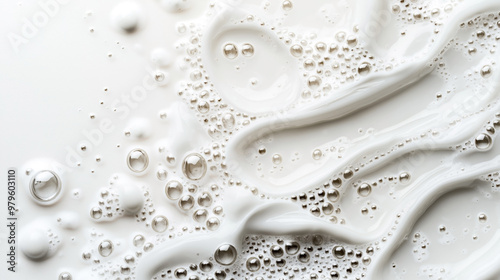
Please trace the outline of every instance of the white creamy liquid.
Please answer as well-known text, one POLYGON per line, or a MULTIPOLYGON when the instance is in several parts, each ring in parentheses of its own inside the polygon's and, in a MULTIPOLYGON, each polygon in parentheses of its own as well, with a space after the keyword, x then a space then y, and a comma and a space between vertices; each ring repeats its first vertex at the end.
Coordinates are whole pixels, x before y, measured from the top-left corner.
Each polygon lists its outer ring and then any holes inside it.
MULTIPOLYGON (((1 184, 6 184, 8 168, 17 169, 17 195, 16 272, 8 271, 9 262, 1 269, 0 279, 190 279, 500 279, 500 182, 500 148, 495 141, 500 127, 499 81, 500 2, 495 0, 401 1, 319 0, 239 1, 235 0, 69 1, 44 0, 1 4, 4 21, 3 27, 0 115, 3 122, 1 184)), ((9 230, 3 225, 0 253, 7 257, 9 230)), ((3 205, 7 208, 7 196, 2 192, 3 205)), ((0 217, 7 222, 7 210, 0 217)))

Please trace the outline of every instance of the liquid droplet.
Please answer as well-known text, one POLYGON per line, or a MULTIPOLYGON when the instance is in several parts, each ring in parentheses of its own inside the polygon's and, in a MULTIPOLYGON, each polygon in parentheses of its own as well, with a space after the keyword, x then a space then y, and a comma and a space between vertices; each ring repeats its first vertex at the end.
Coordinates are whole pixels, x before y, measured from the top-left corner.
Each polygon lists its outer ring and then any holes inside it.
POLYGON ((219 264, 224 265, 230 265, 234 263, 237 257, 237 252, 234 246, 229 244, 226 244, 221 246, 215 251, 214 258, 219 264))
POLYGON ((149 158, 147 154, 144 150, 140 149, 135 149, 131 151, 130 151, 127 157, 127 164, 130 170, 134 172, 139 173, 143 172, 148 167, 149 163, 149 158))
POLYGON ((196 153, 192 153, 187 156, 186 157, 183 162, 182 170, 184 174, 188 179, 193 180, 198 180, 202 178, 205 174, 207 170, 207 167, 205 159, 200 155, 196 153))

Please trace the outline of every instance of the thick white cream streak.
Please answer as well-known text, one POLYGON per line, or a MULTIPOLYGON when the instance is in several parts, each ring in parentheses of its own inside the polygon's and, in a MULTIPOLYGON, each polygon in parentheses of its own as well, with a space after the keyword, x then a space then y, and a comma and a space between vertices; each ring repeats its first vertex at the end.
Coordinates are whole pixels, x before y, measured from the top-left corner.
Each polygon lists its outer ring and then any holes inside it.
MULTIPOLYGON (((259 139, 269 135, 276 135, 290 129, 299 134, 301 128, 324 122, 335 123, 368 106, 375 106, 388 96, 409 85, 417 83, 434 69, 429 63, 446 50, 448 44, 455 35, 461 23, 480 14, 500 10, 500 3, 496 1, 469 1, 458 5, 441 28, 439 33, 418 57, 386 73, 375 73, 319 102, 289 110, 284 113, 263 118, 238 132, 230 141, 227 150, 229 168, 235 177, 250 185, 257 185, 261 192, 272 197, 286 196, 308 190, 310 186, 319 185, 351 164, 361 161, 363 156, 379 151, 385 151, 415 133, 445 126, 467 112, 461 112, 456 109, 473 94, 471 90, 466 89, 436 106, 427 108, 413 117, 368 137, 362 137, 351 143, 350 153, 341 161, 326 161, 314 171, 296 177, 285 184, 277 180, 272 181, 257 177, 245 162, 245 151, 259 139), (231 169, 231 164, 239 165, 231 169)), ((212 256, 218 246, 228 243, 235 245, 239 252, 242 238, 246 235, 259 234, 277 235, 324 234, 346 243, 359 244, 375 241, 386 235, 394 221, 388 216, 374 230, 366 232, 328 223, 305 212, 297 205, 279 199, 271 200, 261 200, 229 187, 224 192, 224 207, 227 211, 226 217, 218 231, 210 234, 193 234, 166 242, 139 263, 136 273, 137 279, 149 279, 163 268, 177 266, 212 256)), ((381 268, 400 244, 417 220, 436 199, 459 186, 465 186, 480 176, 500 170, 500 158, 496 157, 487 161, 470 166, 462 163, 456 157, 441 168, 430 171, 412 183, 391 212, 401 214, 397 228, 386 241, 380 254, 372 263, 367 273, 368 279, 382 279, 381 268)), ((450 147, 466 141, 476 135, 479 127, 490 119, 495 108, 486 110, 472 118, 466 119, 437 136, 430 136, 416 143, 408 144, 366 167, 354 176, 360 177, 376 170, 398 157, 415 150, 428 151, 446 150, 450 147)), ((499 259, 491 255, 499 245, 498 231, 490 242, 491 250, 485 247, 454 268, 452 275, 458 279, 469 279, 475 275, 472 271, 481 271, 484 277, 496 273, 493 264, 499 259)), ((498 70, 489 80, 493 81, 485 94, 475 97, 475 109, 484 108, 498 97, 500 75, 498 70)), ((220 11, 222 17, 217 19, 216 27, 237 8, 229 6, 220 11)), ((208 48, 210 36, 219 29, 212 27, 206 30, 204 50, 208 48)), ((385 1, 377 1, 377 5, 383 5, 385 1)))

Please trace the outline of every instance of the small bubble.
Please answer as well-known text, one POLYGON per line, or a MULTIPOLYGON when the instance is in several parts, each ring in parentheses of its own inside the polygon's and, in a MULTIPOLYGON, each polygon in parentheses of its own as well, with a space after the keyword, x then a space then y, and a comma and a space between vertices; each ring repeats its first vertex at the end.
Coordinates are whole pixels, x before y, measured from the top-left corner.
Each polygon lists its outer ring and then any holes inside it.
POLYGON ((297 254, 300 249, 300 244, 298 242, 294 241, 290 242, 286 242, 285 245, 285 252, 289 255, 293 255, 297 254))
POLYGON ((351 178, 354 174, 354 172, 352 170, 348 169, 346 169, 343 174, 343 176, 346 180, 347 179, 351 178))
POLYGON ((183 190, 183 186, 180 182, 173 180, 167 183, 165 187, 165 192, 168 198, 172 200, 175 200, 179 198, 182 194, 183 190))
POLYGON ((327 195, 327 199, 331 201, 331 202, 335 202, 339 200, 340 195, 338 191, 339 190, 332 189, 330 190, 328 190, 327 195))
POLYGON ((368 75, 369 74, 371 70, 371 66, 370 63, 366 62, 364 62, 359 65, 358 70, 359 75, 364 76, 368 75))
POLYGON ((291 1, 285 0, 287 1, 283 1, 282 5, 282 9, 285 11, 290 11, 293 7, 293 5, 291 1))
POLYGON ((475 138, 475 146, 480 150, 486 150, 491 146, 492 142, 492 140, 490 136, 486 134, 482 133, 475 138))
POLYGON ((233 59, 237 57, 238 55, 238 51, 236 45, 233 44, 233 43, 229 43, 225 45, 223 49, 223 52, 226 58, 231 59, 233 59))
POLYGON ((135 247, 139 247, 143 246, 145 242, 145 238, 144 236, 139 234, 140 235, 136 235, 133 239, 133 244, 135 247))
POLYGON ((405 172, 402 172, 399 176, 399 180, 401 183, 405 183, 409 181, 411 177, 409 173, 405 172))
POLYGON ((165 231, 167 229, 168 225, 168 221, 166 217, 162 215, 159 215, 154 218, 153 219, 151 225, 154 231, 161 233, 165 231))
POLYGON ((90 212, 90 216, 94 219, 100 219, 102 216, 102 209, 98 207, 93 207, 90 212))
POLYGON ((197 108, 200 113, 204 114, 209 112, 210 110, 210 106, 208 102, 203 100, 199 102, 197 108))
POLYGON ((127 164, 130 170, 137 173, 143 172, 148 167, 149 163, 149 158, 147 154, 144 150, 140 149, 135 149, 131 151, 130 151, 127 157, 127 164))
POLYGON ((219 264, 224 265, 229 265, 233 264, 236 260, 237 257, 237 253, 236 248, 232 245, 228 244, 224 244, 217 249, 214 254, 214 258, 219 264))
POLYGON ((63 272, 59 274, 58 280, 72 280, 72 275, 68 272, 63 272))
POLYGON ((277 245, 275 245, 271 247, 270 250, 271 255, 275 258, 279 258, 283 256, 284 252, 282 248, 279 246, 277 245))
POLYGON ((492 74, 492 70, 491 66, 487 65, 481 68, 480 73, 483 78, 489 78, 492 74))
POLYGON ((222 118, 222 123, 224 127, 225 128, 229 130, 233 129, 235 125, 235 119, 233 115, 229 113, 226 113, 222 118))
POLYGON ((315 149, 312 154, 312 156, 314 160, 318 160, 321 159, 322 155, 322 154, 321 150, 317 149, 315 149))
POLYGON ((331 181, 333 187, 339 188, 342 184, 342 180, 339 178, 337 177, 333 179, 332 182, 331 181))
POLYGON ((98 249, 99 254, 104 257, 108 257, 113 251, 113 247, 114 249, 113 243, 109 240, 104 240, 99 244, 98 249))
POLYGON ((274 154, 272 157, 272 162, 277 165, 282 163, 282 159, 281 155, 277 154, 274 154))
POLYGON ((213 218, 209 218, 206 223, 208 229, 212 231, 217 230, 220 225, 220 222, 218 218, 212 217, 213 218))
POLYGON ((481 212, 478 216, 479 222, 483 223, 486 222, 487 218, 486 214, 482 213, 481 212))
POLYGON ((213 268, 213 264, 209 261, 203 261, 201 262, 200 262, 199 266, 201 271, 205 272, 209 272, 213 268))
POLYGON ((251 272, 255 272, 259 270, 261 266, 261 264, 258 258, 254 257, 250 257, 246 262, 246 266, 249 271, 251 272))
POLYGON ((246 57, 250 57, 253 56, 254 52, 254 48, 253 45, 249 44, 250 43, 246 43, 242 45, 242 50, 241 48, 242 55, 246 57))
POLYGON ((358 188, 359 189, 357 191, 359 195, 364 197, 368 196, 371 192, 371 187, 370 185, 366 183, 362 183, 358 188))
POLYGON ((290 53, 295 57, 300 57, 302 55, 303 51, 303 50, 302 46, 301 46, 297 44, 290 46, 290 53))
POLYGON ((163 167, 158 167, 156 174, 157 178, 162 181, 166 179, 168 175, 167 169, 166 171, 163 167))
POLYGON ((178 204, 181 209, 187 211, 193 208, 195 203, 194 198, 190 195, 186 195, 182 197, 179 200, 178 204))
POLYGON ((308 83, 308 87, 313 90, 319 88, 322 82, 321 78, 320 78, 317 76, 310 76, 307 82, 308 83))
POLYGON ((352 48, 356 46, 358 42, 358 40, 356 36, 352 35, 351 35, 347 37, 347 42, 348 46, 352 48))
POLYGON ((306 263, 310 260, 310 256, 308 252, 303 251, 299 253, 297 257, 298 261, 302 263, 306 263))
POLYGON ((333 251, 332 249, 333 254, 337 259, 341 259, 345 257, 346 251, 344 247, 342 246, 334 246, 333 251))
POLYGON ((191 180, 198 180, 202 178, 205 174, 207 170, 207 165, 205 160, 201 155, 196 153, 193 153, 186 156, 183 162, 182 169, 183 172, 186 177, 191 180))
POLYGON ((61 181, 58 175, 54 172, 48 170, 44 170, 39 172, 34 175, 30 185, 30 191, 33 197, 38 200, 43 202, 47 202, 53 200, 60 194, 62 186, 61 181))
POLYGON ((147 252, 151 251, 153 249, 154 245, 151 243, 149 242, 145 244, 143 248, 144 251, 147 252))
POLYGON ((197 221, 195 222, 201 222, 199 223, 205 222, 208 216, 208 211, 205 209, 199 209, 195 211, 193 215, 193 220, 197 221))
POLYGON ((203 192, 198 198, 198 204, 201 206, 206 207, 210 207, 212 203, 212 199, 211 195, 207 192, 203 192))
POLYGON ((341 42, 345 40, 346 33, 342 31, 338 32, 335 36, 336 40, 339 42, 341 42))

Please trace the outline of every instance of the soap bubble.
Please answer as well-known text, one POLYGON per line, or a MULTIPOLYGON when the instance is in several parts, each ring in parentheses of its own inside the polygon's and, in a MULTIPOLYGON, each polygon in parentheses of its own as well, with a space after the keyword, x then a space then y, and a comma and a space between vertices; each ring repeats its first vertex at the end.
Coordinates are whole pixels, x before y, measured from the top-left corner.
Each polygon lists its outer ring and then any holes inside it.
POLYGON ((251 44, 247 43, 246 43, 242 45, 242 50, 241 48, 242 55, 248 57, 253 56, 254 52, 254 48, 251 44))
POLYGON ((317 149, 315 149, 312 154, 313 159, 318 160, 322 157, 322 153, 321 150, 317 149))
POLYGON ((277 154, 274 154, 272 157, 272 162, 277 165, 282 163, 282 159, 281 155, 277 154))
POLYGON ((153 218, 151 226, 152 226, 153 230, 159 233, 161 233, 165 231, 167 229, 168 225, 168 220, 165 216, 161 215, 159 215, 154 218, 153 218))
POLYGON ((306 263, 310 260, 310 256, 308 252, 303 251, 299 253, 297 257, 298 261, 302 263, 306 263))
POLYGON ((247 269, 252 272, 255 272, 259 270, 261 265, 259 259, 255 257, 251 257, 247 260, 246 265, 247 269))
POLYGON ((232 43, 229 43, 225 45, 223 49, 223 52, 226 58, 231 59, 233 59, 237 57, 238 55, 238 50, 236 46, 232 43))
POLYGON ((101 218, 103 213, 101 208, 97 207, 93 207, 90 212, 90 216, 94 219, 99 219, 101 218))
POLYGON ((104 240, 99 244, 98 249, 99 254, 104 257, 108 257, 113 251, 114 247, 113 243, 109 240, 104 240))
POLYGON ((72 280, 72 275, 68 272, 63 272, 59 274, 58 280, 72 280))
POLYGON ((338 259, 341 259, 345 257, 346 251, 344 247, 342 246, 334 246, 332 251, 334 256, 338 259))
POLYGON ((294 241, 290 242, 286 242, 285 245, 285 250, 287 254, 292 255, 297 254, 300 249, 300 244, 298 242, 294 241))
POLYGON ((183 162, 182 169, 183 172, 186 177, 191 180, 198 180, 202 178, 205 174, 207 170, 207 165, 205 159, 200 155, 196 153, 193 153, 186 156, 183 162))
POLYGON ((59 177, 55 172, 47 170, 42 170, 44 171, 40 171, 34 175, 30 185, 30 191, 34 198, 42 202, 45 202, 53 200, 60 194, 62 186, 61 181, 59 177))
POLYGON ((486 134, 482 133, 475 138, 475 146, 480 150, 484 150, 488 149, 491 145, 492 144, 492 140, 490 136, 486 134))
POLYGON ((140 149, 132 149, 134 150, 130 151, 127 157, 127 164, 130 170, 137 173, 143 172, 148 167, 149 163, 149 158, 147 154, 144 150, 140 149))
POLYGON ((327 199, 331 201, 331 202, 335 202, 339 200, 340 195, 339 191, 334 189, 330 189, 332 190, 328 190, 327 195, 327 199))
POLYGON ((137 235, 133 238, 133 245, 136 247, 140 247, 144 245, 145 241, 145 237, 142 235, 139 234, 137 235))
POLYGON ((282 5, 282 9, 286 11, 290 11, 293 7, 293 5, 291 1, 287 0, 283 1, 282 5))
POLYGON ((193 208, 195 202, 194 198, 190 195, 186 195, 181 198, 180 198, 178 203, 180 208, 183 210, 187 211, 193 208))
POLYGON ((371 70, 371 66, 370 63, 366 62, 362 62, 358 67, 358 72, 361 76, 365 76, 369 74, 371 70))
POLYGON ((362 183, 358 188, 357 191, 359 195, 364 197, 368 196, 371 192, 371 187, 370 185, 366 183, 362 183))
POLYGON ((484 78, 488 78, 490 77, 492 73, 492 69, 491 66, 487 65, 485 65, 485 67, 484 65, 480 71, 481 76, 484 78))
POLYGON ((180 182, 173 180, 172 180, 168 182, 165 187, 165 192, 168 198, 172 200, 176 200, 177 199, 182 195, 183 191, 183 186, 180 182))
POLYGON ((290 53, 295 57, 300 57, 302 55, 303 51, 303 50, 302 46, 301 46, 297 44, 290 46, 290 53))
POLYGON ((233 264, 236 260, 237 256, 237 252, 235 247, 233 245, 227 244, 223 244, 225 245, 222 245, 216 250, 214 254, 214 258, 219 264, 227 266, 233 264))
POLYGON ((276 245, 275 245, 270 248, 270 252, 273 257, 278 258, 282 257, 284 253, 283 249, 280 246, 276 245))
POLYGON ((212 217, 213 218, 209 218, 206 223, 208 229, 212 231, 216 230, 220 226, 220 222, 218 218, 212 217))

